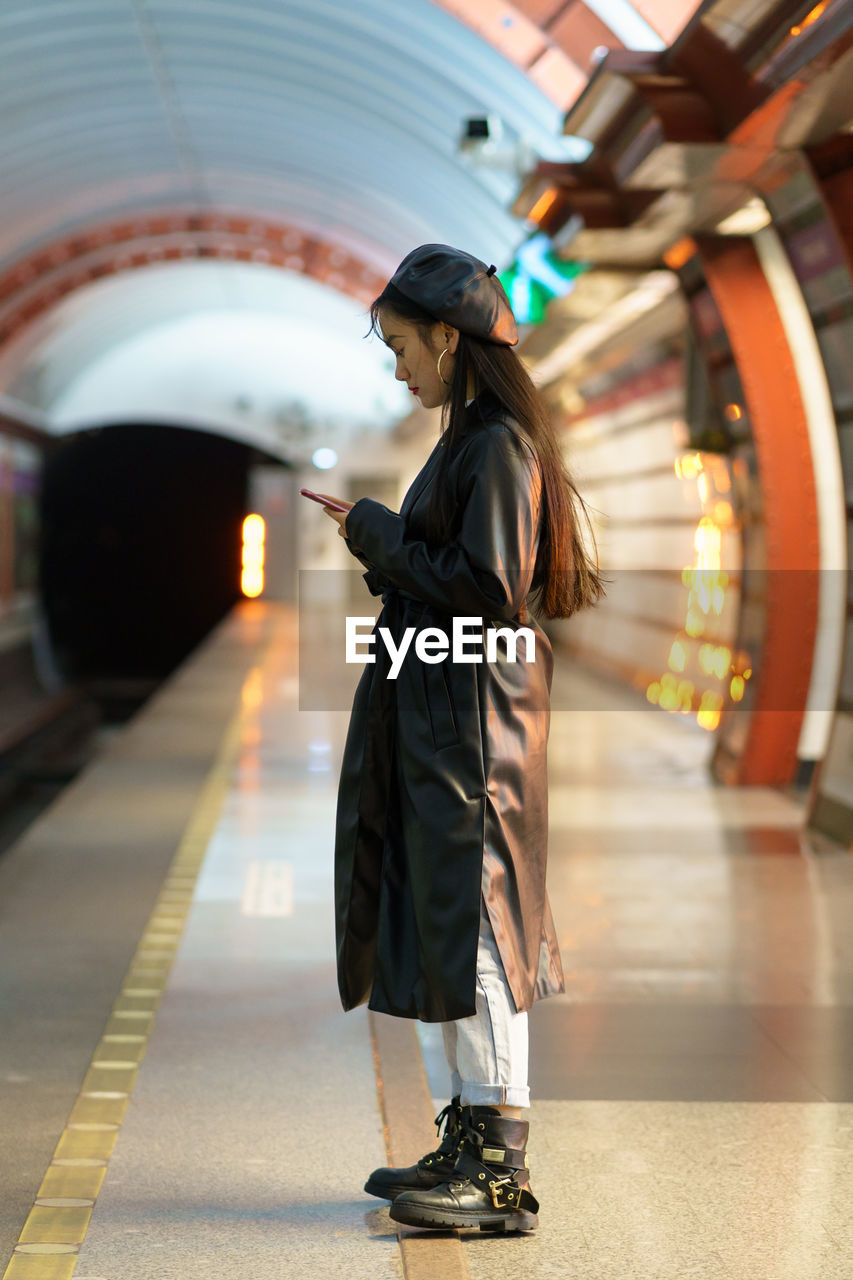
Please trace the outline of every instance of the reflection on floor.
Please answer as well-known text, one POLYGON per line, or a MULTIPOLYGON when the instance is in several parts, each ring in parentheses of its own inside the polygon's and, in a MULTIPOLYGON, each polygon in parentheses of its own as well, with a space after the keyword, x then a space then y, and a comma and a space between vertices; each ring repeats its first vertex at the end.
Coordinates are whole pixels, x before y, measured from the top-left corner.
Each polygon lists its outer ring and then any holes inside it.
MULTIPOLYGON (((531 1014, 531 1170, 543 1227, 513 1253, 507 1241, 466 1241, 471 1280, 486 1280, 513 1262, 530 1278, 581 1276, 604 1280, 703 1277, 713 1280, 849 1280, 853 1272, 853 860, 849 852, 802 832, 803 804, 797 796, 766 788, 721 788, 708 775, 709 735, 562 661, 558 666, 560 706, 569 706, 573 686, 585 711, 554 711, 549 746, 550 806, 549 887, 567 977, 567 994, 537 1004, 531 1014)), ((449 1084, 438 1028, 417 1024, 436 1107, 447 1098, 449 1084)))
MULTIPOLYGON (((55 1102, 80 1088, 89 1033, 94 1045, 127 962, 157 891, 146 868, 164 868, 196 803, 209 816, 198 879, 174 889, 186 922, 160 918, 137 973, 168 976, 145 1020, 146 1036, 117 1035, 116 1046, 146 1041, 140 1065, 103 1061, 134 1079, 132 1090, 90 1094, 127 1103, 97 1198, 72 1211, 87 1218, 73 1280, 263 1280, 284 1275, 400 1280, 400 1252, 386 1206, 362 1193, 365 1176, 387 1158, 366 1009, 342 1013, 336 987, 332 863, 336 792, 355 669, 331 686, 331 705, 301 706, 296 610, 247 601, 161 694, 135 728, 4 863, 5 940, 20 968, 0 967, 0 1009, 8 1007, 0 1097, 18 1098, 39 1147, 10 1144, 0 1160, 0 1186, 15 1189, 0 1208, 0 1227, 16 1239, 26 1196, 31 1204, 68 1111, 55 1102), (214 802, 203 787, 210 744, 229 742, 214 802), (58 935, 67 955, 48 950, 58 935)), ((558 657, 559 709, 553 713, 550 746, 550 887, 568 990, 532 1010, 530 1159, 542 1226, 531 1238, 462 1237, 470 1280, 509 1275, 531 1280, 849 1280, 853 1275, 853 946, 853 860, 848 852, 803 836, 801 798, 769 789, 715 787, 707 774, 709 735, 558 657)), ((432 1028, 418 1023, 436 1110, 448 1099, 446 1071, 432 1028)), ((340 657, 320 630, 311 639, 331 673, 340 657)))

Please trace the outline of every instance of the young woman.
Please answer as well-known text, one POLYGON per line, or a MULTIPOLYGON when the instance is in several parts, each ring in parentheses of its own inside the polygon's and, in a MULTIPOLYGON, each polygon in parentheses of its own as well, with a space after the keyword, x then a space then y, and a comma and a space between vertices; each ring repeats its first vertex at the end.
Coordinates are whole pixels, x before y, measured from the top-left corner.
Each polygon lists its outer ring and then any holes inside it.
POLYGON ((530 1189, 523 1110, 529 1106, 527 1012, 535 1000, 564 990, 560 955, 545 885, 548 830, 546 760, 553 656, 546 634, 526 610, 529 595, 548 618, 568 617, 603 594, 603 582, 577 535, 577 515, 588 513, 567 472, 544 405, 513 348, 518 340, 515 318, 493 266, 448 245, 425 244, 409 253, 370 310, 371 327, 396 355, 396 375, 427 408, 442 406, 442 434, 396 513, 365 496, 342 512, 323 507, 366 570, 363 579, 384 604, 374 630, 373 662, 366 665, 356 690, 340 776, 336 822, 336 916, 339 988, 345 1010, 364 1003, 387 1014, 441 1023, 455 1095, 435 1123, 445 1125, 442 1144, 411 1167, 374 1170, 364 1189, 392 1201, 391 1218, 413 1226, 530 1230, 536 1227, 538 1204, 530 1189), (393 678, 384 627, 398 652, 410 627, 410 645, 393 678))

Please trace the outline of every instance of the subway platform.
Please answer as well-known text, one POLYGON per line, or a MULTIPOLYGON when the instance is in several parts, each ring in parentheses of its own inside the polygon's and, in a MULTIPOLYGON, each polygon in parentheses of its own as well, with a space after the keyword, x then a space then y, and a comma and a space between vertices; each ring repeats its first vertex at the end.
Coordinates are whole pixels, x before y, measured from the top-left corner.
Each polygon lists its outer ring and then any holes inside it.
POLYGON ((433 1116, 450 1096, 437 1028, 340 1008, 335 980, 332 866, 335 796, 348 712, 299 710, 298 617, 292 606, 249 600, 236 607, 78 778, 0 859, 0 1255, 6 1280, 229 1280, 346 1275, 349 1280, 484 1280, 507 1275, 538 1280, 850 1280, 853 1271, 853 860, 849 851, 803 832, 803 797, 770 789, 718 787, 705 769, 711 736, 558 656, 559 705, 597 708, 551 714, 549 885, 567 979, 567 994, 538 1004, 531 1013, 531 1175, 541 1206, 538 1233, 516 1236, 397 1229, 384 1203, 362 1193, 364 1178, 378 1164, 411 1162, 434 1145, 433 1116))

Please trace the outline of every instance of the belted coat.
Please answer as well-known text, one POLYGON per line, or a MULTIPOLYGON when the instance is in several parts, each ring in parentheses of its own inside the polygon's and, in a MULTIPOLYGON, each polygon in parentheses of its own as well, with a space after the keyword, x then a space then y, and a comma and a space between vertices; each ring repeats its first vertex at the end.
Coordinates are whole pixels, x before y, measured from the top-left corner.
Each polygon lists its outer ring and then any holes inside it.
POLYGON ((346 517, 346 546, 369 569, 362 577, 383 606, 374 626, 371 654, 356 687, 340 773, 335 826, 335 896, 338 984, 344 1009, 364 1003, 383 1013, 436 1023, 475 1015, 476 964, 482 894, 517 1011, 564 989, 559 949, 546 889, 548 818, 546 762, 553 656, 546 633, 527 613, 526 598, 535 586, 543 481, 534 449, 489 390, 471 400, 447 475, 456 505, 451 540, 437 549, 425 541, 424 512, 445 441, 439 441, 405 496, 399 514, 367 496, 356 501, 346 517), (424 661, 414 649, 418 631, 438 627, 452 647, 454 618, 476 618, 464 624, 466 660, 424 661), (407 627, 416 629, 396 678, 390 678, 391 656, 379 630, 386 627, 397 649, 407 627), (524 627, 535 635, 532 659, 523 636, 497 636, 491 662, 486 645, 489 631, 524 627))

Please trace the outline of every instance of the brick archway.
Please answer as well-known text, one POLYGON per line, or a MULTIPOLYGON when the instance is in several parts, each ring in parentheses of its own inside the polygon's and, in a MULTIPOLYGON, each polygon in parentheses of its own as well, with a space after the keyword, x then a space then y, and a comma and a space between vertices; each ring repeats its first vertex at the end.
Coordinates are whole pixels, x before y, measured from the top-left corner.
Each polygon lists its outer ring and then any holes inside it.
POLYGON ((215 259, 260 263, 301 272, 368 305, 384 286, 386 278, 349 250, 285 224, 248 216, 160 212, 84 228, 35 251, 0 275, 0 347, 69 293, 100 278, 154 264, 205 259, 215 259))

